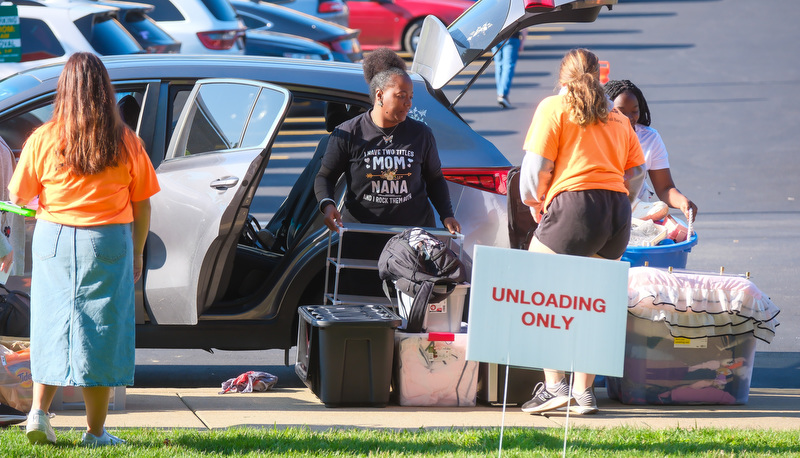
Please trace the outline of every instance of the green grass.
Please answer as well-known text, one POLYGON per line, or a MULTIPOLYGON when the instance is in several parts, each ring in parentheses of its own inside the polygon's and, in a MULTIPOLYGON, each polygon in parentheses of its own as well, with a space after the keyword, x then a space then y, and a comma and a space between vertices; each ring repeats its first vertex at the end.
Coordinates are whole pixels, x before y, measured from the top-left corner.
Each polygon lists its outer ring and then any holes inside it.
MULTIPOLYGON (((348 429, 321 432, 303 428, 234 428, 214 431, 183 429, 166 430, 137 428, 116 430, 115 434, 129 442, 125 445, 98 449, 89 449, 79 446, 81 430, 57 431, 58 441, 57 445, 30 445, 21 428, 14 427, 0 431, 0 455, 12 457, 32 456, 51 457, 100 456, 149 457, 308 456, 363 456, 394 457, 433 456, 437 457, 498 456, 499 428, 472 429, 393 431, 348 429)), ((713 429, 708 428, 656 430, 638 428, 616 427, 602 429, 574 428, 570 430, 567 446, 567 456, 592 457, 763 457, 800 457, 800 431, 713 429)), ((504 432, 502 457, 536 456, 549 457, 561 456, 563 448, 563 429, 508 428, 504 432)))

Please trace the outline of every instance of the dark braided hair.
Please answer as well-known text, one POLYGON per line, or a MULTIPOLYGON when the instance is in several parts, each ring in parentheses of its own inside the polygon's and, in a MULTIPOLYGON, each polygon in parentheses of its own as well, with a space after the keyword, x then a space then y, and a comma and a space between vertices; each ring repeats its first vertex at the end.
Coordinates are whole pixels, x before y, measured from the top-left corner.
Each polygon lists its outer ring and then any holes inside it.
POLYGON ((650 126, 651 122, 651 115, 645 98, 641 90, 629 80, 609 80, 604 86, 605 92, 612 101, 621 94, 625 92, 631 92, 637 99, 639 106, 639 118, 637 123, 647 126, 650 126))

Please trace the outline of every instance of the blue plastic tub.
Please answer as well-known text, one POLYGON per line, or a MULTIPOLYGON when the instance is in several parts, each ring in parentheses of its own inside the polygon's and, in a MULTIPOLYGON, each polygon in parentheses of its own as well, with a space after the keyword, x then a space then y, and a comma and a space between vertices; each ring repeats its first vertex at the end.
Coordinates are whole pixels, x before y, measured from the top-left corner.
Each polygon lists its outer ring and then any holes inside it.
POLYGON ((690 239, 683 242, 647 247, 628 247, 621 258, 622 261, 628 261, 632 267, 637 266, 644 266, 646 261, 650 267, 662 267, 685 268, 687 263, 688 255, 693 247, 697 244, 698 240, 697 234, 695 232, 690 239))

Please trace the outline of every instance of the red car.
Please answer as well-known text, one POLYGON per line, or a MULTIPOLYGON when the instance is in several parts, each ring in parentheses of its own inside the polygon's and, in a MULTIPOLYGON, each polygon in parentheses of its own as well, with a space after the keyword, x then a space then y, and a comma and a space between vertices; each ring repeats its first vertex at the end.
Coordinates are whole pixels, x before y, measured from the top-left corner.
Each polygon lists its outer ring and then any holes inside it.
POLYGON ((429 15, 433 15, 447 25, 454 21, 458 16, 475 3, 471 0, 346 0, 350 11, 349 27, 362 30, 359 39, 363 50, 370 50, 381 47, 387 47, 394 50, 403 50, 413 53, 416 49, 424 18, 429 15))

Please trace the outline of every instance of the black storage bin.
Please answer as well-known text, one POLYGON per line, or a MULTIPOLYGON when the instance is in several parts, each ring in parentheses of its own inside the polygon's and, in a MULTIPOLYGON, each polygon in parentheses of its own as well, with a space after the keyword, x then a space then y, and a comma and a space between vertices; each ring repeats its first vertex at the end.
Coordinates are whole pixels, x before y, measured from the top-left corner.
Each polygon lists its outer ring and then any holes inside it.
MULTIPOLYGON (((506 374, 506 366, 492 363, 482 363, 479 366, 477 396, 478 402, 494 405, 503 405, 506 374)), ((543 370, 509 366, 508 393, 506 397, 506 405, 522 405, 533 397, 532 393, 537 383, 546 381, 543 370)))
POLYGON ((394 345, 394 331, 402 323, 399 317, 381 305, 352 305, 338 306, 315 305, 298 308, 299 318, 297 360, 294 371, 326 406, 385 406, 389 401, 394 345))

